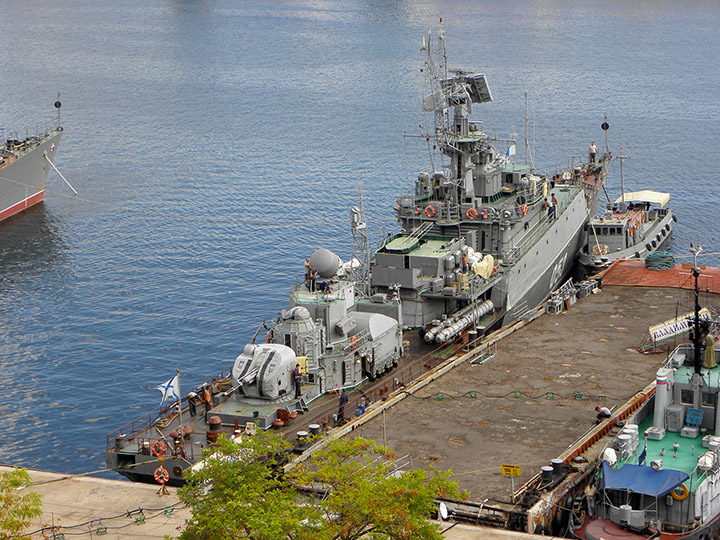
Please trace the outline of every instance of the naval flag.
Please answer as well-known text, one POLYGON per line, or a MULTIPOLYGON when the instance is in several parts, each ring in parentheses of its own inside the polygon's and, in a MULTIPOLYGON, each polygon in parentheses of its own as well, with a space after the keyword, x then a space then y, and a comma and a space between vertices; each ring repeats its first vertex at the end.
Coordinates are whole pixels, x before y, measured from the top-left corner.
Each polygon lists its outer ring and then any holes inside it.
POLYGON ((645 461, 647 454, 647 441, 645 441, 644 449, 643 450, 638 459, 638 465, 642 465, 645 461))
POLYGON ((515 144, 514 144, 510 146, 506 152, 506 156, 512 156, 516 154, 516 148, 515 144))
POLYGON ((162 391, 163 395, 160 406, 170 399, 179 400, 179 374, 176 374, 176 376, 170 380, 163 384, 157 387, 157 390, 162 391))

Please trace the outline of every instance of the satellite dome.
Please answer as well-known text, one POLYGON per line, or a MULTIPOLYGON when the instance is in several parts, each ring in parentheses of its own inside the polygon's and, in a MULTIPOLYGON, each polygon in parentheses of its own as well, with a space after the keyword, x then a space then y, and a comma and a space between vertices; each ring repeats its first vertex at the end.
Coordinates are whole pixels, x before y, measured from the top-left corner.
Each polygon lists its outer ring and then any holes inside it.
POLYGON ((322 248, 315 251, 310 258, 310 263, 322 278, 330 278, 335 274, 342 263, 339 257, 327 249, 322 248))

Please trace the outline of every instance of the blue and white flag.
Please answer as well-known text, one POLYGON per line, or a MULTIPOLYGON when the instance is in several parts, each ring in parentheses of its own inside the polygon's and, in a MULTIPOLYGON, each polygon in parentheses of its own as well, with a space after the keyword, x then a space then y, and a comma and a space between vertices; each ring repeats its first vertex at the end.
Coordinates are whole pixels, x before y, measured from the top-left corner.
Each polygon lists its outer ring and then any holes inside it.
POLYGON ((515 144, 514 144, 510 146, 506 152, 506 156, 512 156, 516 154, 516 148, 515 144))
POLYGON ((642 465, 645 461, 647 454, 647 441, 645 441, 645 445, 643 450, 639 457, 638 462, 639 465, 642 465))
POLYGON ((163 384, 157 387, 157 390, 162 391, 163 395, 160 406, 170 399, 179 400, 179 374, 176 374, 176 376, 170 380, 163 384))

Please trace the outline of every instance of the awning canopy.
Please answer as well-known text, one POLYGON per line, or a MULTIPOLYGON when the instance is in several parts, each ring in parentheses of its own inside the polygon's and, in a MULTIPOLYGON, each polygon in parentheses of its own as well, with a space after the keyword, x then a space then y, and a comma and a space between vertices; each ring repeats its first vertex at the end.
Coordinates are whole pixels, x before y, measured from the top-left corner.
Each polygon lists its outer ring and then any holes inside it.
POLYGON ((661 207, 664 207, 669 201, 670 195, 666 193, 649 190, 642 190, 640 191, 624 193, 624 197, 619 197, 615 202, 615 204, 621 203, 623 200, 627 203, 646 202, 657 204, 661 207))
POLYGON ((620 469, 614 470, 607 462, 603 462, 603 475, 606 489, 622 490, 651 496, 662 497, 670 493, 673 489, 689 479, 689 475, 681 471, 664 469, 657 471, 649 466, 643 465, 625 464, 620 469))

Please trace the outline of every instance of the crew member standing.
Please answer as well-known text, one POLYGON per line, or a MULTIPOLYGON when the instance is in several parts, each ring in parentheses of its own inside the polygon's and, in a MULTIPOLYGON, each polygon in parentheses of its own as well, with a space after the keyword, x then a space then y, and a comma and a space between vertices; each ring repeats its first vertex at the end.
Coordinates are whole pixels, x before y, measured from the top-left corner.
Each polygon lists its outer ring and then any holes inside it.
POLYGON ((346 393, 344 387, 341 391, 339 400, 338 421, 341 424, 345 422, 345 418, 344 414, 345 410, 345 406, 348 402, 348 397, 346 393))
POLYGON ((594 142, 592 142, 590 146, 588 151, 589 155, 589 163, 594 164, 596 159, 597 152, 597 148, 594 142))
POLYGON ((194 391, 190 391, 188 395, 188 400, 189 412, 191 417, 195 416, 197 412, 196 408, 197 402, 196 404, 196 400, 198 396, 194 391))
POLYGON ((212 398, 210 388, 209 386, 205 386, 203 393, 203 404, 205 408, 205 422, 208 423, 208 414, 212 407, 212 398))
POLYGON ((295 385, 295 398, 299 398, 301 395, 301 376, 300 365, 296 363, 296 368, 292 371, 295 385))

